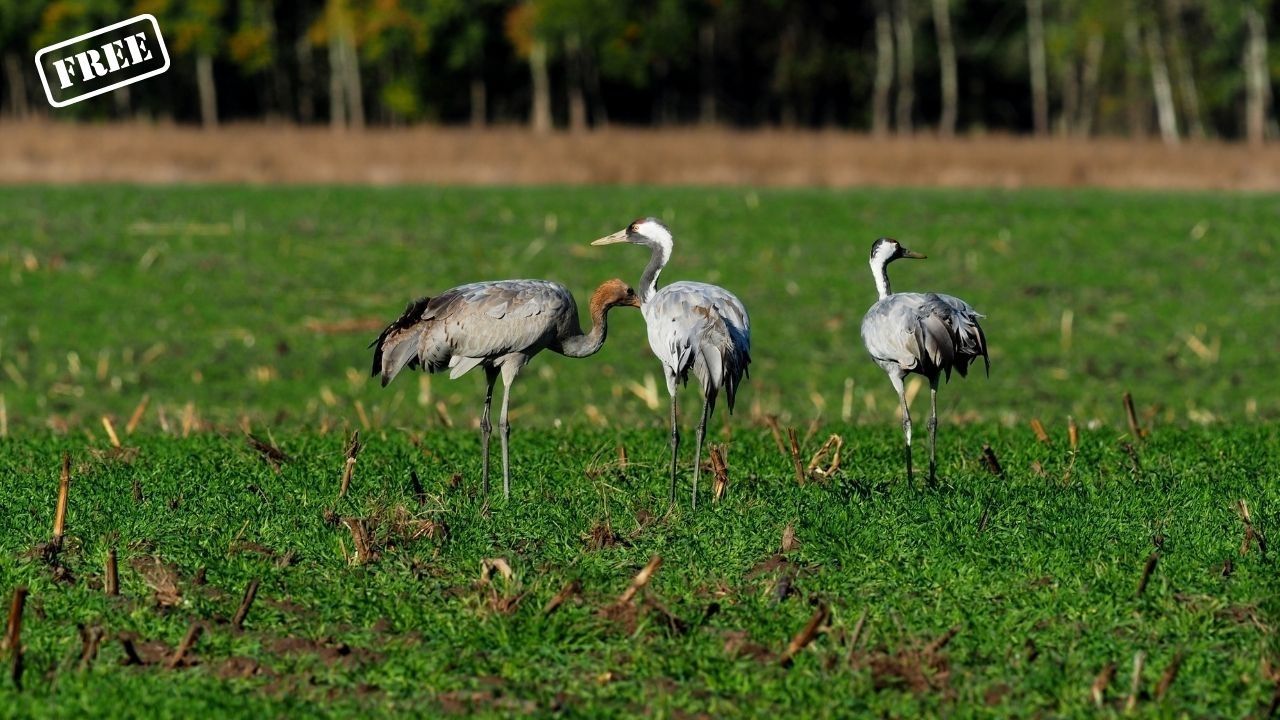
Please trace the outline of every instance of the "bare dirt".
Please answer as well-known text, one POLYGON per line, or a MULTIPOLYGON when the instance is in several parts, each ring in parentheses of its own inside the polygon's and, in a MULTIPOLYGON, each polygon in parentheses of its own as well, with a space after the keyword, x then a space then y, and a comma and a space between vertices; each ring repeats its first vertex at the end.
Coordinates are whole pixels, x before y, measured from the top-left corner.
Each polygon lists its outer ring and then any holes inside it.
POLYGON ((576 134, 560 132, 539 137, 522 128, 471 129, 431 127, 338 132, 322 127, 250 124, 225 126, 211 131, 169 124, 82 124, 40 121, 0 124, 0 183, 130 182, 164 184, 201 182, 390 184, 421 183, 476 185, 586 184, 662 184, 772 186, 1106 187, 1110 188, 1280 190, 1280 143, 1259 147, 1217 142, 1197 142, 1169 148, 1155 141, 975 136, 946 140, 928 136, 878 138, 845 132, 737 131, 726 129, 608 129, 576 134))

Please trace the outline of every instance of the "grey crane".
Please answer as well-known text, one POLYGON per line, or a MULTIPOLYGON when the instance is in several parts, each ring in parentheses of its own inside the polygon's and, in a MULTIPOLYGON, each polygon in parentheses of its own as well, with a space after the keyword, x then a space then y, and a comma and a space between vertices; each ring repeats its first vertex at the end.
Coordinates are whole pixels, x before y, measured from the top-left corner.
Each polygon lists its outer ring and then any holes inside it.
POLYGON ((864 316, 861 329, 864 344, 873 359, 888 375, 900 399, 908 480, 912 481, 911 421, 904 388, 904 377, 913 372, 927 377, 930 384, 931 415, 928 423, 930 460, 929 475, 931 484, 936 479, 936 435, 937 419, 936 396, 939 378, 944 375, 949 380, 953 368, 964 378, 970 365, 979 357, 983 358, 988 376, 990 366, 985 335, 978 321, 982 316, 963 300, 949 295, 934 293, 892 293, 886 265, 900 258, 923 259, 926 255, 909 250, 892 238, 880 238, 873 243, 870 255, 870 265, 880 298, 864 316))
POLYGON ((677 382, 687 383, 690 371, 698 379, 704 402, 696 435, 692 503, 696 508, 702 449, 707 424, 721 388, 725 391, 730 414, 733 409, 738 386, 750 363, 750 329, 747 311, 739 299, 723 288, 705 283, 682 281, 657 289, 658 278, 671 256, 674 241, 670 231, 660 220, 650 217, 633 221, 624 229, 594 241, 593 246, 625 242, 651 248, 651 258, 643 273, 639 286, 640 309, 645 320, 650 347, 662 364, 671 403, 671 480, 669 502, 675 502, 677 456, 680 440, 677 413, 677 382))
POLYGON ((384 388, 403 367, 423 368, 431 374, 448 368, 452 380, 481 365, 484 369, 487 383, 481 423, 483 488, 487 497, 489 489, 490 408, 495 381, 501 373, 504 389, 499 424, 502 455, 504 498, 510 495, 508 447, 509 433, 508 410, 510 389, 522 367, 536 354, 545 348, 569 357, 586 357, 598 352, 606 339, 608 310, 620 306, 641 307, 637 294, 619 278, 606 281, 595 290, 589 304, 592 329, 585 335, 580 328, 576 303, 571 293, 561 285, 550 281, 529 279, 480 282, 455 287, 435 297, 423 297, 409 304, 400 318, 389 325, 371 345, 374 350, 372 375, 381 375, 384 388))

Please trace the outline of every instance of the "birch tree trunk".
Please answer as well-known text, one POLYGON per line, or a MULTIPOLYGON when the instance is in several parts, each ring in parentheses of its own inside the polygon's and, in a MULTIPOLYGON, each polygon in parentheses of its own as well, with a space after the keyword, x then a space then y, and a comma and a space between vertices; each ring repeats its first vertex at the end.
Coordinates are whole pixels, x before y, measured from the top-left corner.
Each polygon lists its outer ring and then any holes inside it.
POLYGON ((1048 97, 1046 52, 1044 39, 1043 6, 1042 0, 1027 0, 1028 28, 1028 53, 1033 111, 1033 127, 1036 135, 1045 135, 1048 130, 1048 97))
POLYGON ((1186 53, 1181 20, 1182 0, 1166 0, 1165 6, 1167 25, 1169 35, 1167 44, 1180 100, 1190 136, 1197 139, 1205 138, 1205 133, 1201 113, 1197 87, 1191 65, 1186 53))
POLYGON ((337 130, 343 129, 347 126, 346 113, 348 105, 345 95, 344 70, 345 55, 341 47, 341 41, 335 28, 330 27, 328 49, 330 72, 330 90, 329 94, 330 108, 330 124, 332 129, 337 130))
POLYGON ((939 125, 939 131, 942 137, 949 138, 954 136, 958 111, 958 87, 956 54, 950 19, 949 0, 933 0, 933 14, 938 46, 941 81, 941 93, 942 107, 939 125))
POLYGON ((547 49, 545 41, 536 38, 532 43, 529 59, 533 93, 530 123, 534 133, 544 134, 550 132, 552 127, 550 85, 547 64, 547 49))
POLYGON ((569 33, 565 39, 565 64, 567 80, 567 89, 569 112, 569 127, 572 132, 581 132, 587 129, 587 113, 585 97, 583 89, 583 74, 581 70, 581 45, 579 37, 576 33, 569 33))
POLYGON ((1090 35, 1087 42, 1081 80, 1081 94, 1080 111, 1077 126, 1077 134, 1083 137, 1089 137, 1092 133, 1093 125, 1097 112, 1097 103, 1099 91, 1100 72, 1105 44, 1104 36, 1098 32, 1090 35))
POLYGON ((1267 44, 1265 20, 1255 7, 1251 5, 1244 10, 1244 17, 1247 37, 1243 60, 1246 82, 1246 138, 1251 145, 1259 145, 1265 141, 1267 114, 1270 97, 1270 89, 1267 73, 1267 44))
POLYGON ((702 125, 714 125, 717 120, 715 62, 715 25, 711 19, 707 19, 701 25, 699 31, 699 57, 700 79, 699 120, 702 125))
POLYGON ((216 89, 212 65, 212 59, 208 53, 201 51, 196 54, 196 71, 202 126, 207 129, 216 128, 218 123, 216 89))
POLYGON ((893 30, 887 0, 881 0, 877 5, 877 12, 875 24, 876 68, 874 83, 872 129, 873 135, 882 136, 888 132, 890 125, 890 112, 889 108, 894 68, 893 30))
POLYGON ((485 126, 487 122, 487 89, 483 74, 483 69, 475 66, 470 82, 470 124, 472 128, 480 128, 485 126))
POLYGON ((1127 108, 1127 117, 1130 137, 1135 138, 1145 137, 1147 133, 1147 124, 1148 108, 1146 100, 1142 93, 1141 71, 1142 67, 1142 51, 1140 30, 1136 19, 1133 15, 1135 9, 1129 5, 1123 27, 1126 54, 1125 73, 1125 93, 1127 108))
POLYGON ((357 130, 363 130, 365 123, 365 116, 363 102, 361 76, 354 36, 354 32, 348 16, 341 25, 341 47, 344 55, 343 70, 344 92, 348 105, 348 118, 350 126, 357 130))
POLYGON ((1170 80, 1158 26, 1154 23, 1145 35, 1146 46, 1149 59, 1153 91, 1157 108, 1157 119, 1162 141, 1168 145, 1177 145, 1179 141, 1176 112, 1170 80))
POLYGON ((13 52, 6 52, 4 56, 6 83, 8 87, 9 107, 12 116, 18 119, 25 119, 29 111, 25 77, 23 73, 22 62, 19 55, 13 52))
POLYGON ((911 20, 909 0, 895 0, 895 15, 898 89, 895 121, 897 133, 910 135, 913 131, 914 75, 913 31, 911 20))
POLYGON ((314 90, 315 77, 314 64, 311 47, 304 35, 295 42, 294 50, 298 64, 299 80, 297 86, 297 95, 296 100, 299 123, 308 124, 313 120, 315 115, 314 90))

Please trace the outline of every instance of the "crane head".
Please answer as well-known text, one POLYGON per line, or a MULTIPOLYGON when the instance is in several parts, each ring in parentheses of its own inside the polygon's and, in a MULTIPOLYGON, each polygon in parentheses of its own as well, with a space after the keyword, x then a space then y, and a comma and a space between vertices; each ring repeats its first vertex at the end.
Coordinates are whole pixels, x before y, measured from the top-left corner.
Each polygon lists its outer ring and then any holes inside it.
POLYGON ((900 258, 917 259, 926 259, 927 255, 910 250, 902 246, 897 240, 890 238, 880 238, 875 241, 871 247, 870 260, 872 264, 883 265, 900 258))
POLYGON ((640 307, 640 298, 630 286, 620 279, 615 278, 604 282, 593 293, 590 303, 593 311, 598 308, 603 310, 608 308, 621 306, 640 307))
POLYGON ((670 230, 659 220, 653 217, 647 217, 634 220, 624 229, 593 241, 591 244, 596 246, 626 242, 636 244, 661 247, 669 251, 673 244, 673 240, 670 230))

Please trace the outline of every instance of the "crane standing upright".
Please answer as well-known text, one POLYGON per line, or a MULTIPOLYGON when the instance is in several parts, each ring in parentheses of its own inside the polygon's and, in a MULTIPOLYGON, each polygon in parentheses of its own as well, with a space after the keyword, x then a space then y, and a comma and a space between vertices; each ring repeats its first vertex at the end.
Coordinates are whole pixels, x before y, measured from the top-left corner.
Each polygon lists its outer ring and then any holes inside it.
POLYGON ((645 319, 650 347, 662 363, 671 403, 671 454, 669 503, 675 501, 677 456, 680 440, 677 409, 677 382, 687 383, 690 371, 698 379, 704 402, 696 435, 692 503, 696 507, 702 448, 707 424, 719 393, 723 388, 731 414, 738 386, 750 363, 750 324, 746 309, 738 298, 723 288, 705 283, 684 281, 657 288, 658 277, 671 257, 674 242, 670 231, 660 220, 650 217, 633 221, 624 229, 594 241, 593 246, 627 242, 651 248, 651 257, 638 286, 641 312, 645 319))
POLYGON ((869 263, 880 297, 864 316, 861 328, 863 342, 873 359, 888 375, 900 399, 908 480, 912 481, 911 420, 903 382, 907 375, 914 372, 925 376, 930 384, 931 415, 928 423, 930 451, 929 479, 932 484, 936 477, 936 435, 937 419, 936 396, 939 378, 945 374, 948 381, 953 368, 963 377, 967 375, 969 365, 979 357, 983 358, 988 376, 990 367, 985 334, 977 321, 983 317, 964 301, 949 295, 933 293, 892 293, 887 273, 887 264, 900 258, 923 259, 926 255, 906 249, 895 239, 881 237, 872 244, 869 263))
POLYGON ((490 408, 495 381, 500 373, 505 384, 499 423, 502 456, 504 497, 510 497, 508 405, 511 387, 522 367, 541 350, 548 349, 569 357, 587 357, 601 349, 607 335, 607 314, 610 308, 622 306, 641 307, 636 293, 620 279, 612 279, 600 285, 592 295, 589 305, 592 328, 585 335, 580 328, 576 303, 571 293, 563 286, 546 280, 509 280, 471 283, 447 290, 439 296, 419 298, 369 346, 375 348, 372 375, 381 375, 385 387, 403 367, 421 367, 431 374, 449 368, 452 380, 480 365, 484 368, 487 386, 481 420, 483 489, 487 497, 489 490, 489 470, 490 408))

